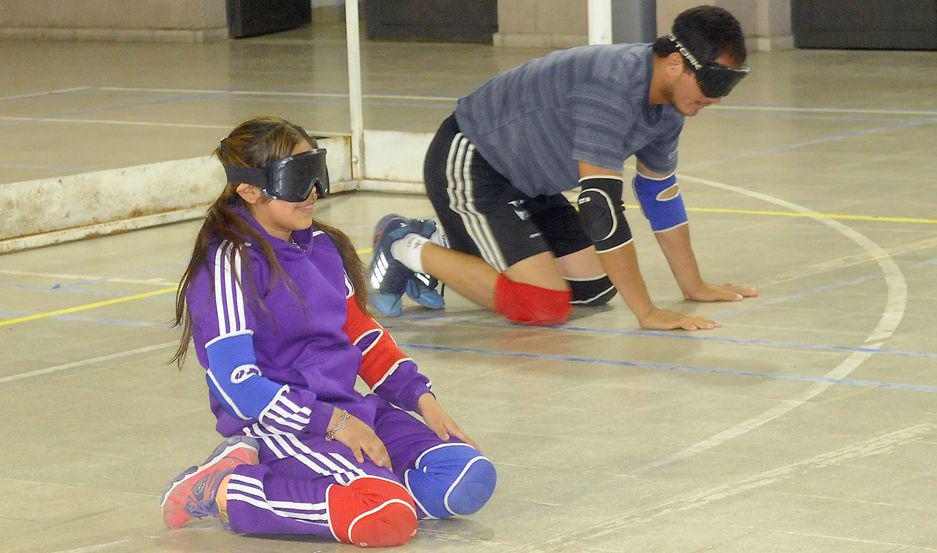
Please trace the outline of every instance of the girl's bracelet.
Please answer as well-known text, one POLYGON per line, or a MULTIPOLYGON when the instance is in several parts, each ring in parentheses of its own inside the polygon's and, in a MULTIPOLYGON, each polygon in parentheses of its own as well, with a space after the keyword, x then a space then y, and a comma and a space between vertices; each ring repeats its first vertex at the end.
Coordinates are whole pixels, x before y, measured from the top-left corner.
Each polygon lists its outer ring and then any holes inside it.
POLYGON ((335 438, 335 432, 345 427, 349 415, 348 411, 343 409, 341 414, 339 418, 335 424, 326 432, 325 437, 326 441, 333 441, 335 438))

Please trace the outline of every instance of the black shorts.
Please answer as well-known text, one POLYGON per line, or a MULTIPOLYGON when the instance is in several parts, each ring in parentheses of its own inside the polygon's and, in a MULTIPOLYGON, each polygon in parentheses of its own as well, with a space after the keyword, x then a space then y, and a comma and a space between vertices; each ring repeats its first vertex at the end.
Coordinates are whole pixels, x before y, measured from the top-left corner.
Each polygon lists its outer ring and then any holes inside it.
POLYGON ((550 250, 557 258, 588 248, 592 242, 582 228, 577 211, 562 194, 530 198, 515 188, 508 179, 494 169, 459 130, 455 117, 451 115, 442 123, 428 150, 424 165, 424 180, 429 198, 453 249, 481 257, 500 272, 520 261, 550 250))

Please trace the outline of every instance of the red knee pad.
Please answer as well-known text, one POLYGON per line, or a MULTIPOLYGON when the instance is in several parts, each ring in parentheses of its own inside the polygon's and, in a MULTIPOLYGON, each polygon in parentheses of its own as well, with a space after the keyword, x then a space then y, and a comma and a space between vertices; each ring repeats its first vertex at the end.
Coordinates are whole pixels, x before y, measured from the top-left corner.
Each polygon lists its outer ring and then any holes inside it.
POLYGON ((330 525, 333 533, 338 540, 364 547, 378 547, 402 545, 416 534, 418 526, 416 511, 413 500, 408 491, 398 483, 375 477, 362 477, 345 486, 339 485, 331 485, 326 492, 326 498, 330 525))
POLYGON ((570 305, 571 291, 567 290, 552 290, 510 280, 504 274, 500 274, 496 282, 494 299, 496 311, 512 321, 532 325, 558 325, 566 322, 572 309, 570 305))

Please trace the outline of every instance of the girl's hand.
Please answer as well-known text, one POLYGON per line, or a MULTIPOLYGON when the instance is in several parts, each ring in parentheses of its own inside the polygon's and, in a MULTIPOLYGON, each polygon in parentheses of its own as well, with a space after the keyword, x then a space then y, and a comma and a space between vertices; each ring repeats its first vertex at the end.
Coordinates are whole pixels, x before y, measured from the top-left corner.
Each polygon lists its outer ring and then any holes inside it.
POLYGON ((336 430, 332 430, 339 421, 342 415, 342 410, 335 408, 329 424, 329 429, 336 440, 350 448, 356 460, 360 463, 364 463, 364 452, 373 463, 389 470, 393 470, 389 455, 383 443, 372 428, 359 419, 348 413, 344 426, 336 430))
POLYGON ((479 445, 466 435, 441 407, 433 394, 429 393, 425 393, 418 399, 418 408, 420 413, 428 427, 442 440, 450 440, 450 434, 458 438, 475 449, 480 451, 479 445))

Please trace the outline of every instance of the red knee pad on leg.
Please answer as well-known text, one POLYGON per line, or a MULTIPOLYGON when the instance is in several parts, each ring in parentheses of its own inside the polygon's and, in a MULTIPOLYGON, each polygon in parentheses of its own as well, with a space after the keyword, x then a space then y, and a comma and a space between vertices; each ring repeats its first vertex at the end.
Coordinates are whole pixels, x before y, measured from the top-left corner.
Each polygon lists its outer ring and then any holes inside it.
POLYGON ((572 309, 570 305, 571 291, 567 290, 552 290, 510 280, 504 274, 500 274, 497 280, 495 288, 495 310, 513 322, 535 325, 557 325, 565 323, 572 309))
POLYGON ((405 543, 416 534, 418 526, 415 505, 408 491, 401 485, 386 479, 374 477, 362 477, 345 486, 333 485, 328 488, 326 496, 330 527, 338 540, 364 547, 379 547, 400 545, 405 543))

